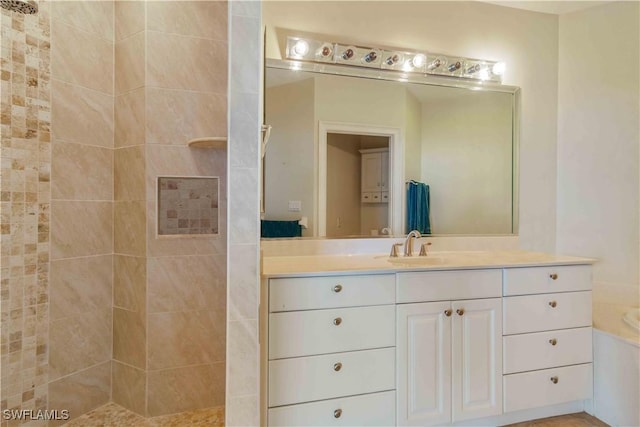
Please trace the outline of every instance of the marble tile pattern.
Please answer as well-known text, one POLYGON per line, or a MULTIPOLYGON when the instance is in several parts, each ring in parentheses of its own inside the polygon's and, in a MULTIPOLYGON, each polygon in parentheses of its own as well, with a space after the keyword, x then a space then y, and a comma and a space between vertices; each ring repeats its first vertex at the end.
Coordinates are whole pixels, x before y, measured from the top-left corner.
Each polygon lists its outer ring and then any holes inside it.
POLYGON ((206 178, 158 177, 158 235, 199 234, 218 234, 219 228, 218 224, 219 184, 219 178, 206 178))
POLYGON ((114 2, 54 1, 51 5, 51 108, 52 112, 51 135, 51 249, 50 294, 52 313, 49 322, 49 396, 48 409, 68 409, 72 419, 107 402, 111 396, 111 366, 113 339, 114 188, 114 140, 115 128, 114 105, 114 2))
POLYGON ((259 97, 261 70, 261 24, 260 20, 261 6, 259 1, 229 1, 229 66, 231 71, 229 77, 229 103, 230 107, 228 155, 229 169, 229 181, 233 186, 229 193, 228 204, 228 309, 227 317, 229 336, 227 342, 227 360, 233 362, 227 364, 228 385, 226 400, 226 425, 233 426, 260 425, 259 404, 259 377, 258 310, 259 270, 259 204, 258 185, 260 173, 260 131, 261 119, 259 97))
MULTIPOLYGON (((48 405, 49 345, 48 339, 50 290, 49 275, 50 244, 49 239, 50 217, 51 144, 50 63, 50 2, 42 0, 39 3, 40 13, 28 16, 1 9, 0 64, 1 131, 0 144, 1 155, 0 172, 0 338, 1 375, 0 409, 33 410, 46 409, 48 405)), ((1 420, 1 426, 20 425, 18 421, 1 420)))
POLYGON ((88 413, 77 419, 66 424, 65 427, 179 427, 224 427, 224 406, 219 406, 211 408, 149 418, 142 417, 114 403, 109 403, 88 413))

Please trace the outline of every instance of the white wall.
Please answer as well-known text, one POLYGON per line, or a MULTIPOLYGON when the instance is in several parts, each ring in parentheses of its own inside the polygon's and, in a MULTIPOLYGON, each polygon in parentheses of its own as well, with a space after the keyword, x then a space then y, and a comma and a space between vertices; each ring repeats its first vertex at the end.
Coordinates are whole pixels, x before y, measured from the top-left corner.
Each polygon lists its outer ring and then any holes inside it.
POLYGON ((458 95, 422 104, 422 169, 421 180, 430 186, 430 213, 432 234, 511 234, 512 212, 512 95, 508 93, 467 91, 458 95))
POLYGON ((303 236, 313 235, 315 198, 314 191, 315 161, 314 124, 314 78, 267 89, 265 97, 267 117, 265 121, 273 126, 265 157, 265 220, 296 220, 305 215, 308 219, 308 228, 303 231, 303 236), (288 201, 302 201, 302 212, 288 212, 288 201))
POLYGON ((505 61, 508 67, 503 83, 522 87, 522 98, 520 194, 520 240, 522 248, 551 251, 555 249, 557 101, 558 16, 520 10, 476 2, 358 2, 354 1, 324 2, 265 2, 263 6, 263 23, 267 28, 267 57, 280 58, 276 42, 284 38, 284 32, 277 33, 276 27, 311 33, 332 35, 332 39, 440 52, 505 61))
POLYGON ((640 255, 639 225, 640 191, 639 162, 640 103, 639 82, 640 71, 639 62, 640 43, 639 24, 640 10, 638 2, 615 2, 608 4, 561 16, 559 46, 558 147, 558 167, 557 252, 597 257, 600 261, 594 265, 594 279, 596 286, 605 283, 638 288, 640 255))

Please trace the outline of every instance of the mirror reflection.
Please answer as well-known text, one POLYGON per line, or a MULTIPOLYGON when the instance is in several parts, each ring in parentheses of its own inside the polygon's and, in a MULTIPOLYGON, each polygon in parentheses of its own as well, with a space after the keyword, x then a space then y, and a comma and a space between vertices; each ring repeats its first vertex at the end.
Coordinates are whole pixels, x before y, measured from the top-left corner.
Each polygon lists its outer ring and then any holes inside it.
POLYGON ((265 120, 272 128, 264 160, 264 206, 263 237, 364 237, 406 234, 408 230, 417 229, 424 234, 451 235, 514 234, 514 93, 383 80, 267 67, 265 86, 265 120))

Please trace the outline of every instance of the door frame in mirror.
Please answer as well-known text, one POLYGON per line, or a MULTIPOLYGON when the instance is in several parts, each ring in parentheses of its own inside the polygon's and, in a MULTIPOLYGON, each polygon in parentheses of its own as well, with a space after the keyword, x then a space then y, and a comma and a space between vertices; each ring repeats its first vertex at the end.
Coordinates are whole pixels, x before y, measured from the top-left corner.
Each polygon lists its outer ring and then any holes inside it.
POLYGON ((389 164, 390 200, 387 226, 391 228, 391 235, 402 235, 403 210, 405 194, 403 190, 404 164, 404 143, 401 129, 399 128, 352 123, 324 121, 319 121, 318 132, 318 162, 317 185, 314 187, 318 189, 314 226, 317 237, 326 237, 327 179, 327 134, 331 133, 372 136, 381 136, 389 138, 389 164))

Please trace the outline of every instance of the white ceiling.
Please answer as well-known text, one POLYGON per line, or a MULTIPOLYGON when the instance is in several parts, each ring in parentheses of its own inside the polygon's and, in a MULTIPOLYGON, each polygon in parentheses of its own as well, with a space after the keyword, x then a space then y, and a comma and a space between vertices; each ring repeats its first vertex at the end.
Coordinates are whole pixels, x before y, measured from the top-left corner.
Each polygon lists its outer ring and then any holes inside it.
POLYGON ((522 1, 513 0, 509 1, 483 1, 483 2, 497 5, 545 13, 559 15, 589 8, 607 3, 613 0, 595 1, 588 0, 586 1, 562 1, 552 0, 530 1, 522 1))

